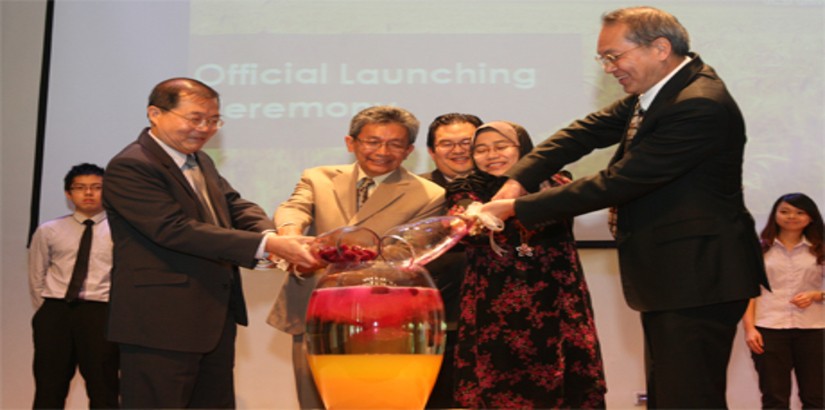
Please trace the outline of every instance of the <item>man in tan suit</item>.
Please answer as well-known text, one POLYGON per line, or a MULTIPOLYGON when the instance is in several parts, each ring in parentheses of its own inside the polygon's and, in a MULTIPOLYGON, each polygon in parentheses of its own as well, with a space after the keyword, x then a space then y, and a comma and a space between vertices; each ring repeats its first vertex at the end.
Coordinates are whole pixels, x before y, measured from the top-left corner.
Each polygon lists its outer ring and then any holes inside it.
MULTIPOLYGON (((413 150, 420 122, 405 109, 388 106, 376 106, 360 111, 351 121, 349 135, 345 137, 347 147, 356 157, 356 164, 316 167, 304 171, 291 197, 276 210, 274 219, 280 235, 307 231, 319 234, 344 226, 361 226, 372 230, 380 235, 395 226, 432 216, 443 214, 444 190, 437 185, 407 171, 400 165, 413 150)), ((283 286, 267 321, 270 325, 293 335, 293 361, 300 408, 324 408, 311 376, 303 347, 304 322, 309 297, 317 282, 318 271, 299 278, 291 273, 283 286)))

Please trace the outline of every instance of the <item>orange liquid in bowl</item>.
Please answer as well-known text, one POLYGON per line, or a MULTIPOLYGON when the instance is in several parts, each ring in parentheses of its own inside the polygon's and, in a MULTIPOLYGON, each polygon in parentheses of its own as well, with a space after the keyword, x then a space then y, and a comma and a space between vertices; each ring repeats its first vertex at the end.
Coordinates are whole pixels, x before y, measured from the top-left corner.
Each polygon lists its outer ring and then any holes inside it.
POLYGON ((435 382, 442 360, 442 355, 408 354, 366 354, 362 355, 309 355, 309 362, 319 391, 327 409, 423 409, 435 382))
POLYGON ((368 286, 316 289, 308 307, 306 339, 309 363, 319 391, 327 409, 423 409, 436 379, 442 360, 444 336, 443 304, 437 289, 413 287, 368 286))

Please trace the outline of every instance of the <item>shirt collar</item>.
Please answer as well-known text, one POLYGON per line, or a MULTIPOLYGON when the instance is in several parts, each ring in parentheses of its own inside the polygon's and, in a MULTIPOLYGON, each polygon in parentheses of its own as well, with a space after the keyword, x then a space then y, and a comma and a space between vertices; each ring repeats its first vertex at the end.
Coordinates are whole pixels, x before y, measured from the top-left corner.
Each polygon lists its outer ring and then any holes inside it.
POLYGON ((666 76, 647 91, 639 96, 639 103, 642 110, 647 110, 658 93, 669 80, 679 71, 692 60, 692 57, 686 56, 684 60, 673 70, 666 76))
POLYGON ((85 220, 89 219, 93 220, 96 225, 101 222, 107 218, 107 215, 105 211, 101 211, 90 218, 85 215, 78 212, 74 212, 72 216, 78 223, 83 224, 85 220))
POLYGON ((178 151, 171 147, 161 140, 154 135, 150 129, 148 133, 160 146, 171 158, 179 168, 183 168, 187 159, 187 155, 178 151))
MULTIPOLYGON (((809 242, 807 238, 803 235, 802 240, 793 247, 796 248, 803 247, 807 248, 810 248, 812 244, 809 242)), ((783 243, 777 238, 779 237, 775 238, 773 244, 776 248, 776 246, 783 248, 785 247, 783 243)))
MULTIPOLYGON (((373 177, 371 177, 375 183, 375 187, 381 183, 394 172, 398 171, 396 170, 384 174, 373 177)), ((363 178, 368 177, 367 175, 360 166, 360 165, 356 163, 358 177, 355 181, 359 181, 363 178)))

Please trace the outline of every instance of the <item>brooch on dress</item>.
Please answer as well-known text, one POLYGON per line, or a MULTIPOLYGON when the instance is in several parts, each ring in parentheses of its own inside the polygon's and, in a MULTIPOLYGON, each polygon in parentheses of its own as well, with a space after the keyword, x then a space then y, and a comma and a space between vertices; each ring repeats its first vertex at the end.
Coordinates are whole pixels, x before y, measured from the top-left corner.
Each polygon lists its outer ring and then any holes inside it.
POLYGON ((527 230, 521 223, 517 221, 516 224, 519 230, 520 239, 521 243, 516 249, 519 257, 533 257, 535 248, 528 245, 529 240, 530 240, 534 233, 527 230))
POLYGON ((516 248, 519 257, 532 257, 533 255, 534 248, 529 246, 527 243, 523 243, 516 248))

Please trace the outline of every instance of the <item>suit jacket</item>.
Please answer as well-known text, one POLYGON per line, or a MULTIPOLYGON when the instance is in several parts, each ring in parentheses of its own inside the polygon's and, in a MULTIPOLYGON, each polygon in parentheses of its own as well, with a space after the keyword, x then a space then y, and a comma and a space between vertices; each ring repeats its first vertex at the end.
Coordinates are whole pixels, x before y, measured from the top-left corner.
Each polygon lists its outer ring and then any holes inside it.
POLYGON ((108 214, 114 246, 114 263, 112 277, 108 337, 111 341, 169 350, 203 353, 212 350, 217 344, 229 312, 239 324, 246 325, 247 317, 238 266, 255 267, 255 253, 263 238, 262 231, 275 227, 261 207, 243 199, 218 173, 212 160, 202 152, 196 153, 220 227, 207 222, 208 214, 178 166, 148 133, 148 127, 139 137, 111 160, 106 169, 104 181, 103 202, 108 214))
POLYGON ((507 173, 530 191, 536 191, 539 182, 569 163, 596 149, 619 143, 619 147, 607 169, 563 186, 522 197, 515 202, 516 213, 523 224, 540 225, 553 218, 566 218, 611 206, 618 206, 617 243, 624 294, 630 307, 640 311, 679 309, 750 298, 759 295, 759 283, 767 285, 762 256, 755 233, 754 221, 744 205, 741 173, 746 139, 742 114, 721 79, 694 54, 694 59, 676 73, 658 93, 646 112, 633 139, 625 151, 624 135, 638 96, 629 96, 562 129, 538 146, 507 173))
MULTIPOLYGON (((454 328, 460 314, 460 290, 467 265, 467 259, 463 245, 457 244, 436 259, 425 265, 441 294, 445 307, 445 317, 450 331, 454 328)), ((428 173, 420 174, 420 176, 433 182, 446 189, 448 182, 441 170, 436 169, 428 173)))
MULTIPOLYGON (((279 206, 275 214, 275 224, 293 223, 302 229, 318 234, 345 226, 363 226, 381 235, 392 227, 424 218, 443 214, 444 189, 409 172, 402 167, 395 171, 379 184, 361 209, 356 211, 357 164, 345 165, 316 167, 304 171, 291 197, 279 206)), ((308 301, 320 275, 317 273, 300 278, 290 274, 276 300, 267 322, 278 329, 295 335, 303 333, 308 301)))
POLYGON ((434 169, 432 172, 424 173, 419 175, 423 178, 429 180, 435 183, 443 188, 446 188, 448 181, 445 175, 438 169, 434 169))

